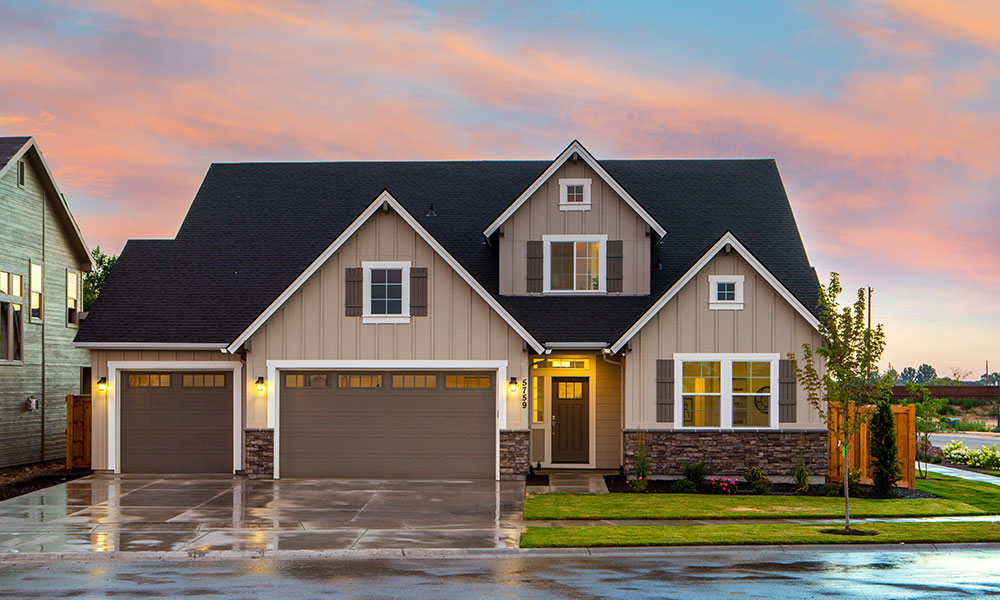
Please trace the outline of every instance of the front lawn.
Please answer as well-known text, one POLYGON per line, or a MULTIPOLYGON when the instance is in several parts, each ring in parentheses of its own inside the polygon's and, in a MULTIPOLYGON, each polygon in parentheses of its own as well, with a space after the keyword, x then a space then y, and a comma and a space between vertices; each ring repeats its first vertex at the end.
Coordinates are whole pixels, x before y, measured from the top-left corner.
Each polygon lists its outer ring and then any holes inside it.
POLYGON ((660 546, 694 545, 845 544, 951 543, 1000 542, 1000 523, 981 522, 969 523, 925 523, 866 523, 855 527, 860 530, 878 532, 873 536, 854 536, 832 535, 821 531, 836 526, 765 523, 709 525, 557 527, 528 527, 521 536, 521 548, 561 547, 660 546))
POLYGON ((951 500, 965 503, 975 507, 987 514, 1000 514, 1000 487, 986 483, 960 479, 929 472, 927 480, 917 478, 917 489, 926 492, 951 500))

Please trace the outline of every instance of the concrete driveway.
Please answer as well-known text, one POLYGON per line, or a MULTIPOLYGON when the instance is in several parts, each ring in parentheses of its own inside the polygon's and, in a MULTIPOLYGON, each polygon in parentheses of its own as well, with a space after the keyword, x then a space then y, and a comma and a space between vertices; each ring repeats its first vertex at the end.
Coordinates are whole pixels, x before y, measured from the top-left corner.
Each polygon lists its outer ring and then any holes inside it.
POLYGON ((283 479, 279 481, 221 477, 92 476, 0 502, 0 553, 127 552, 134 551, 187 552, 428 548, 515 548, 519 542, 524 494, 524 482, 462 481, 394 481, 283 479))

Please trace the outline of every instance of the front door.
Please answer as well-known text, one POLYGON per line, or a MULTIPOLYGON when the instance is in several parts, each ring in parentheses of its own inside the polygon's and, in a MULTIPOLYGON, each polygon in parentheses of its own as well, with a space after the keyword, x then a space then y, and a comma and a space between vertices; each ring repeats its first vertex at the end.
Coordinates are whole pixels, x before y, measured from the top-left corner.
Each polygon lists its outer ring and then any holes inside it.
POLYGON ((551 432, 552 440, 552 463, 589 463, 589 424, 588 377, 553 377, 553 398, 551 432))

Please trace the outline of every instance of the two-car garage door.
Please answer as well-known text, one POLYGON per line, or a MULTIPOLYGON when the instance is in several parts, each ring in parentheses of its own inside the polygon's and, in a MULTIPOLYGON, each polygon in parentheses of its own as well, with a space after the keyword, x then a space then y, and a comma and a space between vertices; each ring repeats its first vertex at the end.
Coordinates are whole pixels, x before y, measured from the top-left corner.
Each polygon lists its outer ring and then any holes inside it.
POLYGON ((280 477, 435 478, 495 478, 496 406, 495 373, 423 372, 392 372, 285 371, 280 373, 279 430, 280 477))

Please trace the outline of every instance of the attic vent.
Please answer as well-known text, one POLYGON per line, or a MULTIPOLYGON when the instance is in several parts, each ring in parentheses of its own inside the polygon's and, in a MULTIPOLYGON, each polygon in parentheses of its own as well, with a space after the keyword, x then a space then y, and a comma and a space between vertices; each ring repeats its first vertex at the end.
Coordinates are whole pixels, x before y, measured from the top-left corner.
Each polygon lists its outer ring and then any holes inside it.
POLYGON ((25 184, 25 162, 21 159, 17 164, 17 186, 22 188, 25 184))

